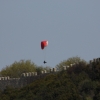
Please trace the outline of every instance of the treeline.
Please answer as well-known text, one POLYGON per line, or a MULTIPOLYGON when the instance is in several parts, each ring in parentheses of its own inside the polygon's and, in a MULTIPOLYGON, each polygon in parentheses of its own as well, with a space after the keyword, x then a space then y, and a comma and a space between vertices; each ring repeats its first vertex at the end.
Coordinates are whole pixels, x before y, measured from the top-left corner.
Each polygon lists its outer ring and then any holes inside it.
POLYGON ((87 63, 83 60, 80 60, 82 59, 75 57, 64 61, 57 65, 57 68, 62 69, 62 66, 67 64, 67 66, 70 62, 75 61, 77 64, 71 67, 68 67, 66 71, 60 71, 57 73, 52 73, 45 77, 35 81, 32 83, 22 88, 18 89, 14 89, 10 87, 8 87, 3 91, 0 92, 0 100, 100 100, 100 62, 96 63, 94 61, 91 65, 87 63), (77 58, 77 61, 76 60, 76 58, 77 58))
POLYGON ((22 73, 33 72, 38 72, 36 73, 40 74, 42 70, 47 70, 50 68, 48 67, 38 66, 34 63, 29 60, 24 61, 26 60, 19 60, 21 61, 17 62, 16 61, 12 64, 8 66, 7 66, 1 70, 0 75, 1 76, 6 77, 4 76, 8 76, 12 78, 16 78, 20 77, 22 73))

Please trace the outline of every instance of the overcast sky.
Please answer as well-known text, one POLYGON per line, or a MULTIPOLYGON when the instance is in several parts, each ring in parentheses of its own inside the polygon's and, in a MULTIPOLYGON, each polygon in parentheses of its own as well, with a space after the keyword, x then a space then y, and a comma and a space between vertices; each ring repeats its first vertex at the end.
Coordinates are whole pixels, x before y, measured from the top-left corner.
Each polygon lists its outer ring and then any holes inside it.
POLYGON ((4 68, 8 65, 10 65, 16 61, 25 60, 30 60, 36 64, 36 65, 41 66, 47 66, 54 67, 62 61, 68 59, 68 58, 77 56, 80 57, 85 60, 88 61, 94 58, 100 57, 100 0, 0 0, 0 69, 4 68), (41 50, 40 43, 43 40, 48 40, 49 44, 45 51, 41 50), (44 59, 44 55, 45 55, 45 59, 48 63, 45 65, 43 63, 44 59))

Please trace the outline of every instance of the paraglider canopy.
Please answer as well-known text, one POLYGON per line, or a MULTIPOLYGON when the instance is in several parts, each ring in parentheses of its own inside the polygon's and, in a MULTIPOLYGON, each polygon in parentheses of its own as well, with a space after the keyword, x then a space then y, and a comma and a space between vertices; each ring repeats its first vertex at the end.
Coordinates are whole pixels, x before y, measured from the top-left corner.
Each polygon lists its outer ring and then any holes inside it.
POLYGON ((47 45, 48 47, 48 41, 46 40, 42 41, 41 42, 41 49, 44 49, 47 45))

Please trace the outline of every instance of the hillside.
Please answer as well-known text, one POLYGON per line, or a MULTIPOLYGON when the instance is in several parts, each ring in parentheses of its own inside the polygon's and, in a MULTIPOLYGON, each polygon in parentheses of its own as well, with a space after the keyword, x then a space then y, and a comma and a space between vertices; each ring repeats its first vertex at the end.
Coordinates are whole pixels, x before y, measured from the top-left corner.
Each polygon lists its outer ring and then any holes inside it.
POLYGON ((84 63, 80 63, 77 65, 70 67, 65 71, 61 71, 56 73, 52 73, 44 77, 37 80, 36 80, 30 84, 22 88, 18 88, 16 89, 9 87, 8 87, 3 91, 0 92, 0 100, 100 100, 100 66, 100 62, 91 62, 90 64, 86 65, 84 63))

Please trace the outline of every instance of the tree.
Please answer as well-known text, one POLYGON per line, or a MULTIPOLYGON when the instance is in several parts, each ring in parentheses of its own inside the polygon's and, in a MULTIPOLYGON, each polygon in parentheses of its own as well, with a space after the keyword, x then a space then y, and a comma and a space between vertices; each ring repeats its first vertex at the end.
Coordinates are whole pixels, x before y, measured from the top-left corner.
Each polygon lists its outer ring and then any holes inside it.
POLYGON ((30 72, 34 71, 32 72, 36 71, 36 65, 29 60, 24 61, 26 60, 20 60, 19 62, 15 62, 11 65, 6 67, 7 68, 2 69, 0 73, 2 77, 3 76, 8 76, 16 78, 16 77, 20 77, 22 73, 29 72, 30 72))
POLYGON ((70 64, 75 64, 73 63, 77 64, 81 62, 82 63, 86 64, 87 62, 79 57, 75 56, 77 57, 73 57, 69 58, 68 59, 61 62, 56 66, 58 68, 56 69, 62 70, 63 68, 63 66, 70 66, 70 64))

